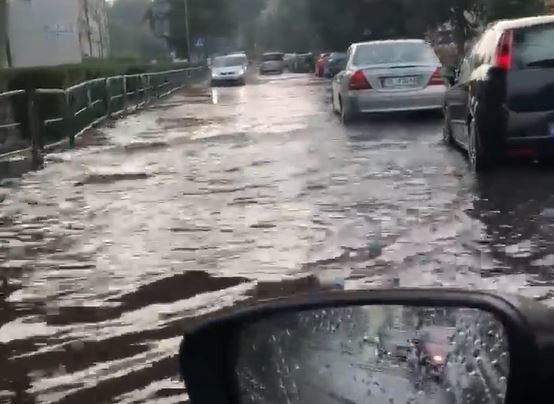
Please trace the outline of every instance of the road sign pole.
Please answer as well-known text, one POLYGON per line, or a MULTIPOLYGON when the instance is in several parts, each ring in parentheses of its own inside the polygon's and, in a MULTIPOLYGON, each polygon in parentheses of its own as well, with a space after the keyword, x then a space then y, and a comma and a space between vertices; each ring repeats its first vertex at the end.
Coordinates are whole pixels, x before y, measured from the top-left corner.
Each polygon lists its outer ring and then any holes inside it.
POLYGON ((185 14, 185 25, 186 33, 187 51, 187 55, 189 63, 191 62, 191 52, 190 39, 189 18, 188 0, 184 0, 185 14))

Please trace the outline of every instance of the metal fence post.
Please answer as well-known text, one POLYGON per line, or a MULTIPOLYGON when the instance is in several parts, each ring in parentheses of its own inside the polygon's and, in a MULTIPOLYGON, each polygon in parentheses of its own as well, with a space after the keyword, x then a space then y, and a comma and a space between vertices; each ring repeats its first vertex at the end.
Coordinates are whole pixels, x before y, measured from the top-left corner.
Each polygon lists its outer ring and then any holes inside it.
POLYGON ((111 118, 112 111, 111 108, 111 96, 112 98, 111 91, 111 86, 110 79, 106 77, 105 82, 105 100, 106 116, 107 118, 111 118))
POLYGON ((71 101, 70 92, 65 92, 63 110, 63 118, 66 134, 68 136, 69 142, 70 147, 74 147, 75 140, 74 125, 74 113, 71 101))
POLYGON ((122 78, 123 98, 122 96, 123 102, 123 112, 126 112, 127 110, 128 101, 127 86, 127 76, 123 74, 122 78))
POLYGON ((153 79, 153 83, 151 79, 151 83, 153 92, 153 94, 155 99, 159 98, 157 84, 157 77, 155 76, 153 76, 150 78, 153 79))
POLYGON ((29 89, 27 92, 27 115, 30 135, 31 151, 31 162, 33 169, 40 169, 43 165, 43 160, 41 142, 41 132, 40 117, 38 111, 36 100, 36 89, 29 89))
POLYGON ((144 87, 144 95, 145 105, 149 103, 150 101, 150 76, 147 74, 145 74, 141 77, 143 77, 144 87))

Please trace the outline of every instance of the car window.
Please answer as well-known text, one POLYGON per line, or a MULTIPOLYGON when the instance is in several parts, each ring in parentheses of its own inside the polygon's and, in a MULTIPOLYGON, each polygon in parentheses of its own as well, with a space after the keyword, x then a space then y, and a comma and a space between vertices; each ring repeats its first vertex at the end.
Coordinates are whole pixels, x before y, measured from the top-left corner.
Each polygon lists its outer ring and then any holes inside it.
POLYGON ((353 63, 358 66, 369 65, 391 64, 398 63, 438 63, 438 58, 430 46, 424 43, 418 42, 377 42, 375 43, 362 44, 356 47, 355 53, 353 59, 353 63))
POLYGON ((514 68, 519 69, 535 68, 534 64, 541 61, 554 59, 554 24, 545 24, 516 30, 514 33, 514 68))
POLYGON ((266 54, 262 56, 262 60, 265 61, 282 61, 284 58, 285 57, 281 54, 266 54))
POLYGON ((214 67, 223 67, 238 66, 242 65, 246 63, 246 58, 242 56, 234 56, 232 57, 219 57, 214 59, 213 64, 214 67))

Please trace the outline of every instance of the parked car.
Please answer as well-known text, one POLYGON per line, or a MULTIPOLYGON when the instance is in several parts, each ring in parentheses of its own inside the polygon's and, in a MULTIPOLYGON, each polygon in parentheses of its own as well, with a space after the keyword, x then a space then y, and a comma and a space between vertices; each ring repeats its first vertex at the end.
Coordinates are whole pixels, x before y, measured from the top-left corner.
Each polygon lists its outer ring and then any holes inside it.
POLYGON ((296 56, 296 54, 290 53, 285 53, 284 56, 283 61, 284 59, 284 66, 285 68, 290 70, 291 68, 292 62, 296 56))
POLYGON ((467 150, 471 167, 477 172, 492 168, 502 157, 511 156, 541 158, 554 155, 554 15, 501 21, 490 25, 464 59, 457 74, 451 80, 451 86, 446 94, 444 140, 450 144, 457 144, 467 150))
POLYGON ((300 73, 308 73, 313 72, 314 66, 314 58, 312 53, 307 53, 303 54, 296 54, 290 62, 290 66, 289 68, 291 72, 300 73))
POLYGON ((325 77, 332 78, 341 71, 345 69, 347 61, 347 57, 346 53, 340 52, 334 52, 330 54, 330 55, 324 68, 324 73, 325 77))
POLYGON ((348 57, 345 71, 337 74, 332 82, 332 95, 333 109, 339 112, 343 122, 348 123, 361 113, 403 111, 438 110, 443 109, 446 86, 441 73, 441 64, 431 46, 423 40, 388 40, 352 44, 346 53, 348 57))
POLYGON ((315 75, 319 77, 323 77, 324 75, 325 70, 325 66, 329 57, 331 53, 321 53, 317 59, 315 65, 315 75))
POLYGON ((246 82, 246 75, 248 68, 248 60, 245 54, 241 53, 239 54, 234 54, 216 57, 212 60, 210 68, 211 72, 211 81, 212 85, 215 85, 223 83, 236 83, 244 85, 246 82))
POLYGON ((259 67, 260 74, 264 74, 273 72, 274 73, 279 73, 279 74, 283 73, 285 66, 284 58, 284 54, 280 52, 270 52, 262 54, 262 61, 259 67))

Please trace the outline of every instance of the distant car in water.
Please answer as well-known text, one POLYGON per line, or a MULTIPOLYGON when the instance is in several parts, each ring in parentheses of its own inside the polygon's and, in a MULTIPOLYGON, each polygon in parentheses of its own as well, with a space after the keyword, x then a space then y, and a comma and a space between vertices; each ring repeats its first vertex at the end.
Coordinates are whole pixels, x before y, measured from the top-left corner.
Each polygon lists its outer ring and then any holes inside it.
POLYGON ((306 53, 304 54, 296 54, 291 60, 289 64, 289 71, 296 73, 309 73, 313 72, 314 64, 314 59, 312 53, 306 53))
POLYGON ((214 85, 225 83, 237 83, 243 85, 246 83, 246 75, 248 68, 248 60, 245 54, 241 53, 215 57, 212 61, 210 71, 211 69, 211 83, 214 85))
POLYGON ((411 333, 404 330, 394 329, 390 329, 385 332, 380 334, 380 339, 379 354, 382 358, 386 357, 395 359, 402 362, 407 361, 410 351, 411 346, 410 343, 410 339, 411 333))
POLYGON ((324 73, 325 77, 332 78, 337 74, 345 69, 348 57, 346 53, 342 52, 334 52, 330 54, 326 64, 324 67, 324 73))
POLYGON ((275 73, 279 73, 279 74, 283 73, 285 67, 284 54, 280 52, 269 52, 263 54, 261 62, 259 69, 260 74, 275 73))
POLYGON ((328 53, 321 53, 318 57, 315 63, 315 75, 319 77, 323 77, 325 72, 325 67, 328 59, 331 54, 332 53, 326 52, 328 53))
POLYGON ((455 329, 450 329, 446 327, 429 327, 421 330, 420 337, 413 341, 417 351, 417 355, 421 358, 420 369, 426 375, 433 378, 440 383, 444 380, 445 365, 451 348, 451 338, 455 333, 455 329))
POLYGON ((357 116, 364 113, 404 111, 443 110, 446 87, 442 74, 442 65, 430 45, 422 40, 391 40, 356 43, 350 46, 347 53, 348 57, 345 71, 340 72, 332 82, 332 96, 333 110, 338 111, 343 123, 348 123, 357 116))
POLYGON ((447 143, 460 145, 467 150, 472 169, 477 172, 492 168, 505 157, 521 157, 533 159, 552 158, 554 154, 554 45, 554 16, 542 16, 511 20, 503 20, 490 25, 462 62, 457 74, 450 78, 451 86, 446 93, 444 139, 447 143))
POLYGON ((285 53, 287 54, 284 54, 284 66, 285 68, 290 70, 292 62, 296 56, 296 54, 289 53, 285 53))

